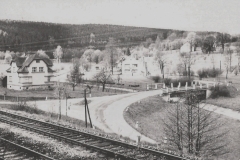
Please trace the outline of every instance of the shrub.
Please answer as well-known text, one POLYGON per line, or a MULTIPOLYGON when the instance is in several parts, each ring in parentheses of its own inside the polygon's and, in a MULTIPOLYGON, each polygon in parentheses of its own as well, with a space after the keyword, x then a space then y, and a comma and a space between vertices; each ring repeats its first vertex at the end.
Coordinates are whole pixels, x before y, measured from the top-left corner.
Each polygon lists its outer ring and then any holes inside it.
POLYGON ((160 76, 151 76, 150 78, 156 83, 160 82, 161 78, 160 76))
MULTIPOLYGON (((183 76, 188 76, 188 71, 185 71, 185 69, 182 73, 183 76)), ((193 76, 194 76, 194 71, 190 71, 190 75, 193 76)))
POLYGON ((212 69, 202 69, 197 71, 197 73, 200 79, 201 78, 207 78, 208 77, 215 78, 222 74, 223 73, 220 69, 216 69, 214 68, 212 69))
POLYGON ((165 78, 164 81, 165 85, 168 86, 171 84, 171 78, 165 78))
POLYGON ((171 80, 171 83, 173 83, 173 87, 178 87, 180 81, 181 86, 185 86, 187 81, 189 86, 190 85, 192 80, 193 79, 189 79, 188 77, 182 77, 184 78, 175 79, 171 80))
POLYGON ((209 69, 207 70, 208 76, 209 77, 215 78, 222 74, 222 70, 221 72, 220 69, 218 69, 212 68, 214 69, 209 69))
POLYGON ((216 87, 212 87, 210 90, 212 91, 212 93, 210 97, 211 98, 216 99, 214 98, 223 97, 232 97, 230 93, 229 87, 228 87, 225 85, 217 85, 216 87))

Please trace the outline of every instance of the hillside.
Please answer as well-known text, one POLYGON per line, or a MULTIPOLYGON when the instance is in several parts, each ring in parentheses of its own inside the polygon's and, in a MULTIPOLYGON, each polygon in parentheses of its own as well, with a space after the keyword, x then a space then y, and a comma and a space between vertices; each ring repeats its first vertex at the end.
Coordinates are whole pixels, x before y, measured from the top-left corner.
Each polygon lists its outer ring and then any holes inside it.
POLYGON ((139 27, 133 27, 113 25, 88 24, 84 25, 57 24, 51 23, 39 22, 19 21, 1 20, 0 23, 0 50, 22 51, 27 50, 50 49, 54 47, 59 44, 64 47, 78 47, 85 46, 89 45, 90 38, 90 34, 94 32, 95 38, 95 43, 100 44, 105 44, 108 40, 109 37, 113 37, 117 39, 120 43, 128 43, 145 41, 148 38, 156 39, 157 34, 162 33, 166 38, 171 30, 143 28, 139 27), (38 43, 32 43, 36 41, 38 43))

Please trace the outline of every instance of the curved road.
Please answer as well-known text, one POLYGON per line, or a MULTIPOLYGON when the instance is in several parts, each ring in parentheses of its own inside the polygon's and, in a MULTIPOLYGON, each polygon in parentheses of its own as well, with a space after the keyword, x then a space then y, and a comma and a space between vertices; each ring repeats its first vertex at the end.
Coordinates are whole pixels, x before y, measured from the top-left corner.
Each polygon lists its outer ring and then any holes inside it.
MULTIPOLYGON (((147 97, 157 95, 163 92, 160 90, 154 90, 152 91, 138 92, 119 95, 100 97, 87 98, 92 101, 89 103, 89 107, 92 121, 93 125, 103 130, 108 133, 115 133, 124 137, 128 137, 133 140, 136 140, 140 133, 130 126, 125 120, 123 116, 123 113, 127 106, 140 100, 147 97)), ((78 103, 84 100, 82 99, 68 99, 68 107, 71 103, 70 109, 68 112, 68 116, 75 118, 80 119, 84 121, 85 119, 85 112, 84 105, 79 105, 78 103)), ((46 101, 31 102, 32 104, 36 103, 38 108, 49 112, 53 112, 58 113, 58 100, 50 100, 46 101)), ((64 116, 66 112, 66 101, 62 100, 61 106, 61 111, 64 116)), ((141 135, 141 140, 151 143, 155 143, 155 141, 145 136, 141 135)))

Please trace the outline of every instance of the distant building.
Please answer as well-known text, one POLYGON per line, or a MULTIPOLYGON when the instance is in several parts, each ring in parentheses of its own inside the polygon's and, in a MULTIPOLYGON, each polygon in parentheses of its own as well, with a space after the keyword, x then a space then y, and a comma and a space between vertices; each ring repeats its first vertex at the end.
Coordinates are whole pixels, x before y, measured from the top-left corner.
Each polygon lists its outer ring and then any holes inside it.
POLYGON ((122 74, 140 74, 141 72, 139 61, 134 58, 130 57, 128 58, 122 62, 122 74))
POLYGON ((54 84, 51 80, 54 71, 50 68, 54 65, 50 59, 46 58, 39 57, 39 55, 38 54, 34 54, 26 57, 16 57, 15 59, 11 61, 10 66, 11 66, 7 71, 7 88, 11 89, 20 90, 36 88, 47 88, 54 84))

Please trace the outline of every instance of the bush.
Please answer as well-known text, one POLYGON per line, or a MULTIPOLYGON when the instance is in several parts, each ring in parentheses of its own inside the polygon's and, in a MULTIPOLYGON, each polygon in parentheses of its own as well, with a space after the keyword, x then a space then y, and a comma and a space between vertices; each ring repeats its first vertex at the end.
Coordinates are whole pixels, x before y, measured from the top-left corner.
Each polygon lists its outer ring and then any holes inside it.
POLYGON ((171 78, 166 78, 165 77, 164 82, 166 86, 170 86, 171 82, 171 78))
MULTIPOLYGON (((184 70, 182 73, 183 76, 188 76, 188 72, 184 70)), ((190 75, 193 76, 194 76, 194 71, 190 71, 190 75)))
POLYGON ((211 98, 216 99, 214 98, 225 97, 232 97, 230 93, 232 92, 229 92, 233 89, 229 89, 231 88, 225 85, 217 85, 216 87, 212 87, 210 90, 212 91, 212 93, 210 97, 211 98))
POLYGON ((187 78, 189 77, 185 77, 183 78, 175 79, 171 80, 171 83, 173 83, 173 87, 178 87, 180 81, 181 86, 185 86, 187 81, 189 86, 190 85, 192 80, 192 79, 187 78))
POLYGON ((220 69, 216 69, 214 68, 212 69, 208 69, 207 74, 208 72, 208 77, 215 78, 222 74, 222 70, 221 72, 220 69))
POLYGON ((156 83, 160 82, 161 78, 160 76, 151 76, 150 78, 156 83))
POLYGON ((201 78, 207 78, 208 77, 215 78, 222 74, 223 73, 220 69, 216 69, 214 68, 212 69, 202 69, 197 71, 197 73, 200 79, 201 78))

